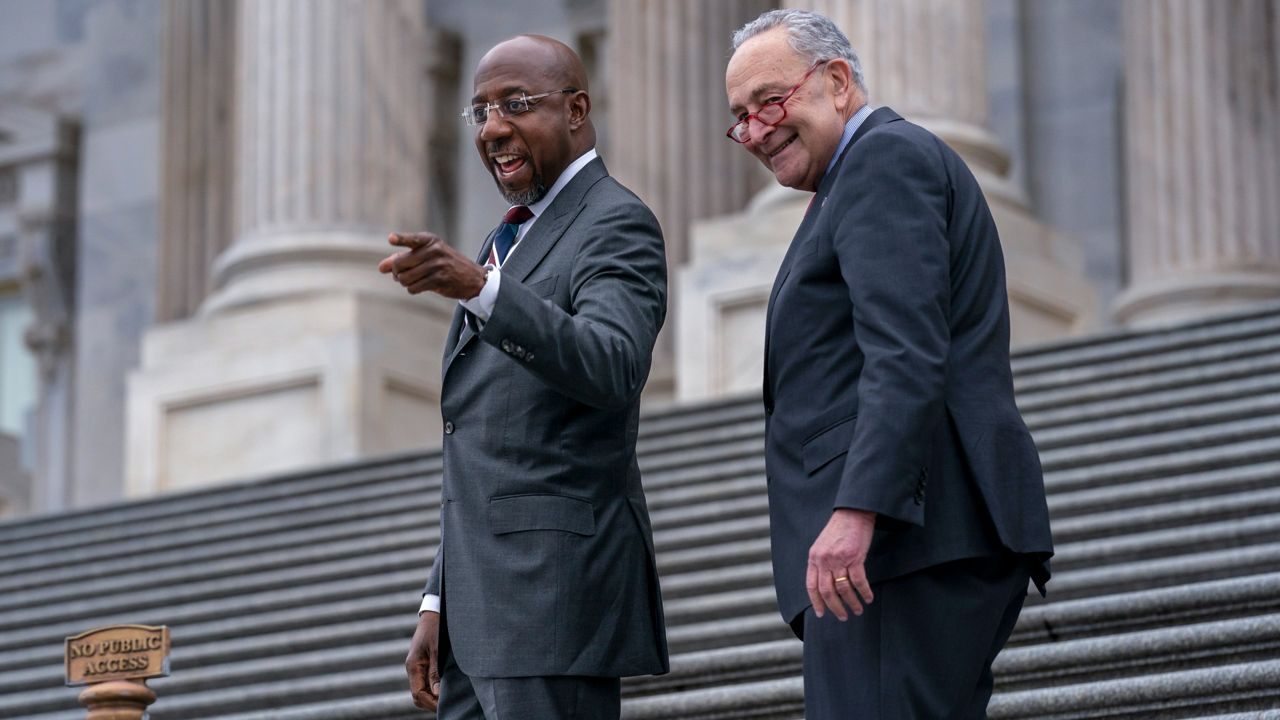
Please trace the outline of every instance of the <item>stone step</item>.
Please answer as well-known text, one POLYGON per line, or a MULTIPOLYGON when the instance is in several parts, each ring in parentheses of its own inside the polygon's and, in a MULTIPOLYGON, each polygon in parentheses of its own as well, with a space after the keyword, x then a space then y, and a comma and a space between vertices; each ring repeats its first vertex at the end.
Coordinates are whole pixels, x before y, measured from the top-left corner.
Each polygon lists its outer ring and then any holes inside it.
MULTIPOLYGON (((1193 376, 1166 378, 1164 383, 1157 382, 1158 376, 1150 376, 1116 385, 1115 392, 1102 399, 1085 400, 1073 395, 1066 404, 1035 410, 1028 410, 1032 397, 1019 398, 1019 405, 1027 426, 1037 430, 1080 425, 1118 417, 1162 410, 1176 410, 1271 393, 1280 392, 1280 357, 1268 359, 1273 365, 1261 370, 1256 364, 1249 364, 1245 373, 1220 366, 1212 366, 1193 376)), ((1035 396, 1036 401, 1043 401, 1043 396, 1035 396)))
POLYGON ((1055 526, 1069 519, 1090 513, 1133 508, 1148 508, 1164 503, 1210 498, 1219 493, 1233 493, 1260 490, 1274 487, 1280 475, 1280 460, 1179 475, 1169 475, 1150 479, 1048 493, 1048 506, 1055 526))
POLYGON ((738 645, 731 647, 702 651, 673 653, 671 657, 671 670, 668 674, 628 678, 623 681, 624 698, 635 698, 688 689, 692 687, 704 687, 797 676, 801 673, 801 643, 792 635, 787 639, 738 645))
POLYGON ((717 422, 714 419, 702 425, 690 427, 678 434, 667 434, 641 437, 637 443, 637 453, 643 457, 656 457, 679 451, 727 443, 750 438, 764 438, 764 416, 762 406, 757 406, 753 414, 744 418, 717 422))
MULTIPOLYGON (((1194 583, 1269 572, 1280 565, 1280 543, 1267 543, 1258 545, 1200 551, 1160 558, 1141 559, 1099 567, 1090 566, 1064 571, 1055 570, 1051 583, 1053 603, 1091 595, 1121 593, 1147 588, 1164 588, 1189 583, 1194 583)), ((1033 605, 1038 603, 1034 594, 1028 601, 1033 605)))
POLYGON ((729 685, 676 692, 660 696, 637 698, 623 704, 623 720, 671 720, 675 718, 682 720, 793 720, 803 715, 803 682, 798 676, 784 679, 729 685))
POLYGON ((1280 659, 1215 667, 996 694, 987 710, 991 720, 1011 720, 1017 718, 1033 718, 1037 720, 1073 720, 1085 718, 1189 718, 1225 711, 1274 709, 1280 705, 1280 659))
POLYGON ((1145 587, 1135 590, 1066 600, 1057 598, 1056 579, 1051 582, 1051 601, 1025 606, 1010 640, 1010 647, 1058 642, 1078 638, 1242 617, 1280 612, 1280 571, 1200 582, 1193 582, 1167 587, 1145 587))
MULTIPOLYGON (((62 568, 30 568, 46 586, 62 582, 75 582, 76 589, 51 590, 52 594, 10 592, 0 598, 0 608, 41 603, 68 592, 79 593, 79 584, 87 577, 108 576, 99 590, 107 593, 114 587, 135 588, 137 581, 123 575, 130 567, 154 569, 181 564, 177 575, 160 578, 171 581, 207 571, 212 578, 242 571, 236 561, 209 562, 218 558, 248 557, 253 567, 272 564, 297 565, 299 557, 323 560, 327 551, 338 557, 356 554, 368 543, 387 548, 395 543, 389 539, 369 540, 373 533, 388 533, 435 524, 429 505, 439 497, 431 492, 423 502, 395 497, 341 507, 291 513, 287 518, 264 517, 259 524, 231 523, 215 532, 178 533, 111 545, 133 557, 104 561, 94 553, 62 568), (295 537, 262 531, 292 524, 304 527, 295 537), (328 537, 335 550, 319 550, 313 543, 328 537), (408 503, 419 506, 408 514, 388 514, 408 503), (213 543, 220 535, 233 533, 244 537, 232 537, 213 543), (355 524, 333 522, 335 518, 361 521, 355 524), (195 567, 195 560, 210 564, 195 567), (285 548, 274 556, 272 548, 285 548), (158 552, 155 548, 175 546, 158 552)), ((721 499, 713 492, 704 503, 675 505, 653 512, 659 548, 701 547, 709 543, 764 537, 767 532, 767 502, 761 493, 721 499)), ((1157 504, 1144 494, 1149 509, 1096 514, 1084 519, 1059 519, 1054 522, 1059 543, 1092 536, 1111 536, 1145 527, 1167 525, 1195 518, 1231 518, 1274 507, 1278 490, 1261 490, 1235 495, 1220 495, 1207 502, 1191 501, 1157 504)), ((0 579, 2 589, 11 590, 31 585, 32 576, 7 563, 8 574, 0 579)), ((419 538, 414 534, 404 534, 404 546, 425 542, 433 547, 435 535, 419 538)), ((1224 473, 1219 471, 1202 480, 1210 490, 1224 473)), ((1110 503, 1118 489, 1108 487, 1101 495, 1110 503)), ((1267 469, 1257 474, 1261 483, 1267 481, 1267 469)), ((1050 504, 1058 502, 1054 493, 1050 504)))
POLYGON ((163 520, 177 524, 181 519, 198 524, 205 521, 210 513, 229 511, 252 515, 256 509, 267 507, 273 512, 289 507, 292 501, 306 502, 308 497, 331 491, 359 497, 377 483, 433 477, 438 490, 441 463, 439 453, 426 455, 417 454, 364 461, 314 471, 246 482, 221 484, 211 488, 176 492, 153 498, 111 504, 49 516, 40 516, 0 522, 0 560, 9 556, 14 542, 21 543, 32 539, 93 530, 129 528, 155 520, 163 520))
MULTIPOLYGON (((331 644, 327 638, 377 637, 377 633, 397 633, 406 636, 413 631, 415 607, 405 608, 406 594, 386 593, 374 596, 363 596, 350 600, 325 600, 273 610, 260 608, 253 612, 226 615, 213 620, 170 623, 175 645, 180 650, 186 666, 232 661, 241 657, 253 657, 263 652, 263 644, 268 643, 294 649, 308 649, 310 643, 331 644), (317 628, 323 628, 322 634, 316 635, 317 628)), ((25 679, 46 671, 61 673, 62 646, 55 634, 48 642, 0 652, 0 688, 26 683, 25 679)))
POLYGON ((1143 459, 1201 448, 1218 449, 1228 443, 1241 443, 1259 439, 1276 440, 1280 435, 1280 417, 1270 416, 1203 426, 1194 426, 1139 436, 1118 437, 1086 444, 1043 451, 1040 455, 1045 472, 1059 472, 1084 467, 1091 469, 1104 464, 1115 465, 1135 459, 1143 459))
POLYGON ((1095 568, 1139 560, 1167 558, 1189 554, 1204 548, 1224 548, 1252 546, 1280 541, 1280 514, 1259 514, 1254 516, 1214 522, 1199 523, 1185 527, 1133 532, 1123 536, 1059 543, 1055 543, 1054 567, 1064 570, 1082 567, 1095 568))
POLYGON ((1111 418, 1043 429, 1032 427, 1037 448, 1042 454, 1059 449, 1093 446, 1110 441, 1146 438, 1162 433, 1170 433, 1181 430, 1224 427, 1243 422, 1259 422, 1276 416, 1280 411, 1280 393, 1272 392, 1234 399, 1221 399, 1198 405, 1186 405, 1176 408, 1162 408, 1127 414, 1111 418))
POLYGON ((324 526, 342 520, 362 517, 369 518, 398 510, 418 510, 424 514, 424 521, 438 517, 439 483, 430 484, 420 476, 400 480, 392 484, 376 484, 343 489, 339 487, 319 493, 304 493, 274 501, 263 501, 244 508, 233 506, 203 511, 187 516, 180 513, 148 519, 128 518, 118 524, 6 544, 0 566, 6 573, 116 556, 154 552, 177 546, 181 543, 201 544, 271 532, 278 529, 324 526))
POLYGON ((1236 338, 1223 342, 1191 344, 1164 352, 1128 356, 1120 355, 1108 362, 1079 365, 1068 365, 1033 373, 1025 373, 1020 370, 1021 359, 1015 362, 1014 387, 1018 395, 1029 395, 1063 388, 1084 386, 1125 377, 1146 376, 1156 373, 1272 354, 1280 347, 1280 333, 1269 333, 1236 338))
MULTIPOLYGON (((220 597, 209 598, 194 592, 185 602, 152 602, 150 598, 140 599, 132 604, 121 602, 107 608, 86 609, 80 612, 67 612, 49 617, 38 617, 0 632, 0 646, 6 653, 51 642, 60 645, 62 638, 81 632, 88 628, 112 624, 131 623, 177 627, 192 623, 215 622, 227 616, 227 600, 220 597)), ((245 615, 294 609, 302 616, 319 603, 349 601, 377 595, 398 599, 401 606, 416 609, 420 601, 423 575, 421 566, 395 572, 373 572, 364 577, 350 576, 303 585, 286 583, 250 592, 243 591, 233 594, 236 612, 245 615)))
POLYGON ((1269 614, 1213 622, 1183 625, 1036 645, 1005 648, 993 666, 1001 692, 1185 670, 1201 667, 1275 659, 1280 653, 1280 614, 1269 614))
POLYGON ((1181 391, 1190 391, 1210 383, 1244 383, 1251 379, 1273 376, 1280 368, 1280 357, 1266 355, 1254 356, 1208 365, 1179 368, 1138 376, 1103 381, 1080 387, 1071 386, 1059 389, 1017 395, 1017 402, 1025 417, 1035 417, 1057 412, 1070 413, 1076 408, 1113 402, 1119 403, 1159 397, 1181 391))
POLYGON ((676 436, 711 425, 730 424, 754 418, 762 419, 762 398, 759 392, 749 392, 714 400, 689 403, 669 403, 651 408, 641 408, 640 438, 646 440, 663 436, 676 436))
POLYGON ((1260 515, 1280 514, 1280 487, 1268 487, 1260 489, 1229 492, 1184 500, 1173 500, 1165 498, 1146 506, 1124 508, 1068 517, 1054 517, 1052 527, 1055 544, 1105 538, 1117 538, 1135 533, 1219 523, 1230 520, 1250 519, 1260 515))
POLYGON ((1098 465, 1045 472, 1045 488, 1051 497, 1060 493, 1115 486, 1127 483, 1134 483, 1171 476, 1239 468, 1280 460, 1280 438, 1266 438, 1236 442, 1225 442, 1221 445, 1182 451, 1169 451, 1161 455, 1134 458, 1098 465))
POLYGON ((1104 363, 1131 357, 1165 353, 1200 346, 1221 344, 1280 332, 1280 303, 1262 303, 1240 313, 1230 313, 1177 326, 1144 330, 1122 329, 1101 332, 1089 336, 1045 343, 1015 351, 1012 355, 1011 364, 1017 375, 1031 375, 1052 370, 1104 363))

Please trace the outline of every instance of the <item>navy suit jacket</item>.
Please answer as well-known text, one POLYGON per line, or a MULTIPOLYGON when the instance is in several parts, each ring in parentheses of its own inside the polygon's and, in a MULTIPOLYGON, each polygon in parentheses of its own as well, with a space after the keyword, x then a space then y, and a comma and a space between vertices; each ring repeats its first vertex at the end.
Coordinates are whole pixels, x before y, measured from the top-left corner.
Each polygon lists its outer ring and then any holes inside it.
POLYGON ((932 134, 883 107, 869 116, 819 186, 779 270, 768 305, 765 367, 766 447, 775 583, 783 617, 791 623, 810 603, 805 587, 808 550, 837 507, 870 510, 880 515, 866 566, 872 583, 949 561, 995 554, 1003 548, 1035 557, 1033 577, 1043 590, 1052 548, 1041 467, 1034 444, 1015 404, 1009 357, 1009 316, 1003 259, 996 228, 979 185, 957 154, 932 134))

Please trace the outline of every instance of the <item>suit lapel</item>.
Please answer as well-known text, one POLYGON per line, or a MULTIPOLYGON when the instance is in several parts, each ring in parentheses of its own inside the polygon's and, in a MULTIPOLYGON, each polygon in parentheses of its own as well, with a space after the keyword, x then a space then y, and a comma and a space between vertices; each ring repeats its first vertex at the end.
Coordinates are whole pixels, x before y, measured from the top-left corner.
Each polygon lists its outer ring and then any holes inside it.
MULTIPOLYGON (((581 210, 587 190, 608 174, 602 160, 598 158, 584 166, 559 193, 525 236, 520 241, 501 268, 503 277, 521 281, 527 278, 563 234, 581 210)), ((452 362, 477 334, 471 323, 463 323, 464 310, 460 305, 455 313, 449 336, 443 373, 447 373, 452 362)), ((495 228, 485 240, 476 261, 483 264, 499 228, 495 228)))
MULTIPOLYGON (((459 304, 455 310, 446 344, 446 358, 443 371, 446 372, 454 359, 476 334, 472 323, 463 321, 467 311, 459 304)), ((489 233, 476 259, 477 263, 484 264, 500 225, 489 233)))
POLYGON ((812 225, 821 211, 839 173, 840 168, 854 145, 872 129, 888 122, 902 119, 897 113, 886 106, 872 112, 855 132, 830 171, 824 175, 783 259, 771 291, 766 311, 766 324, 764 370, 764 392, 767 403, 771 397, 769 378, 769 357, 773 310, 776 298, 791 272, 797 248, 808 240, 812 225))
POLYGON ((559 193, 512 252, 502 267, 503 279, 510 277, 520 281, 525 280, 551 249, 581 211, 586 192, 597 182, 607 176, 603 161, 598 158, 584 166, 559 193))

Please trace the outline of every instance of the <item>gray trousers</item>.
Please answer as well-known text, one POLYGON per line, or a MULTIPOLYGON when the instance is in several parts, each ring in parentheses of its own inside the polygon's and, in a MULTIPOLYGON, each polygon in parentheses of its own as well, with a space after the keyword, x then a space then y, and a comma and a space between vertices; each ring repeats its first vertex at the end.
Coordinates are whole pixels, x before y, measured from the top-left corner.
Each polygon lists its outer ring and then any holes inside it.
POLYGON ((620 716, 620 680, 616 678, 573 676, 490 678, 467 676, 456 664, 448 640, 447 624, 442 617, 438 654, 441 672, 440 699, 437 720, 618 720, 620 716))
POLYGON ((984 720, 993 685, 991 665, 1012 632, 1026 596, 1030 570, 1023 559, 1011 554, 946 563, 873 585, 874 601, 863 613, 841 624, 830 611, 820 620, 810 607, 803 616, 805 720, 984 720))

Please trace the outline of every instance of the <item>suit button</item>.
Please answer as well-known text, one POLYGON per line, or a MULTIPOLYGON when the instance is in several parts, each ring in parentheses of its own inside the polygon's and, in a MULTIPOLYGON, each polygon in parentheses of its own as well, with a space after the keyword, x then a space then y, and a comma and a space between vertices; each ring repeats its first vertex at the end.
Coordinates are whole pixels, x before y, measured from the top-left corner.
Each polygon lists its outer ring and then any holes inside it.
POLYGON ((509 339, 503 339, 500 344, 502 351, 510 353, 512 349, 512 345, 509 339))
POLYGON ((773 413, 773 406, 771 405, 766 405, 765 408, 765 414, 771 416, 773 413))
POLYGON ((532 362, 534 359, 534 354, 530 353, 526 355, 525 361, 528 362, 532 362))
POLYGON ((446 421, 444 425, 444 431, 446 435, 450 435, 454 433, 455 428, 454 424, 450 421, 446 421))

